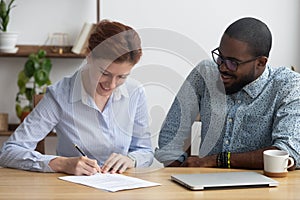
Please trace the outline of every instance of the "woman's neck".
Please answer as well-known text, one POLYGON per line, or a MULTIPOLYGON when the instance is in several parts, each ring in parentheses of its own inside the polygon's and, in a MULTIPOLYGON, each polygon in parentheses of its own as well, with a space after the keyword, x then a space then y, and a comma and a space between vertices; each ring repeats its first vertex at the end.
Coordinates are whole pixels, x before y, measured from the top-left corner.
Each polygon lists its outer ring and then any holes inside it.
POLYGON ((108 101, 110 96, 102 96, 96 93, 94 97, 94 100, 96 105, 99 109, 102 113, 108 101))

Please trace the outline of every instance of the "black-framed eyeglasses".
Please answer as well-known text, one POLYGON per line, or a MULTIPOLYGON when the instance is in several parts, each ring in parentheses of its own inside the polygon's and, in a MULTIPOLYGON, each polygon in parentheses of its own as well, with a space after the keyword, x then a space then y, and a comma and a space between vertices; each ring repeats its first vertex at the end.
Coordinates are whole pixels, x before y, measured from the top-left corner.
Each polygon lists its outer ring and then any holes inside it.
POLYGON ((237 69, 239 65, 254 61, 260 57, 262 56, 260 56, 244 61, 239 61, 227 58, 225 58, 216 52, 219 52, 219 47, 210 52, 212 53, 212 56, 214 61, 218 66, 219 67, 224 63, 228 70, 233 71, 233 72, 237 71, 237 69))

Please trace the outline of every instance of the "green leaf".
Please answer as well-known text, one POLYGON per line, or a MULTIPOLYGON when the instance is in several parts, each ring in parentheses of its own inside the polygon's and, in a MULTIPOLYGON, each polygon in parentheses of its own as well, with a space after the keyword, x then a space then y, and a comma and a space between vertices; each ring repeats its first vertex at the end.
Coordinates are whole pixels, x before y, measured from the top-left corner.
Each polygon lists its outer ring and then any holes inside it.
POLYGON ((25 95, 28 101, 31 102, 35 93, 34 89, 32 88, 26 88, 25 93, 25 95))
POLYGON ((49 75, 47 71, 43 69, 39 69, 41 70, 37 70, 34 75, 35 82, 36 82, 38 86, 41 86, 47 83, 47 82, 49 75))
POLYGON ((44 50, 39 50, 38 55, 39 58, 45 58, 46 54, 46 51, 44 50))
POLYGON ((23 72, 22 70, 20 73, 19 71, 18 78, 18 82, 17 82, 20 92, 23 94, 25 91, 26 84, 28 83, 29 79, 25 74, 24 70, 23 72))
POLYGON ((18 80, 17 85, 18 83, 19 91, 22 95, 23 94, 25 93, 26 87, 26 83, 21 80, 18 80))
POLYGON ((50 79, 48 79, 46 83, 46 85, 51 85, 52 83, 50 79))
POLYGON ((30 78, 34 75, 35 69, 35 63, 31 60, 27 60, 25 64, 24 71, 25 75, 29 78, 30 78))
POLYGON ((2 18, 2 22, 3 32, 6 32, 7 31, 7 27, 9 22, 9 16, 7 15, 2 18))
POLYGON ((6 14, 6 4, 4 0, 1 0, 0 5, 0 18, 4 18, 6 14))
POLYGON ((16 104, 16 108, 15 106, 17 116, 20 118, 22 114, 22 109, 20 105, 21 104, 16 104))
POLYGON ((9 11, 9 10, 13 8, 14 7, 16 6, 12 6, 12 5, 15 0, 11 0, 9 4, 8 5, 8 13, 9 11))
POLYGON ((28 59, 33 61, 36 60, 37 60, 37 55, 35 53, 31 53, 28 58, 28 59))
POLYGON ((15 5, 12 5, 14 1, 15 0, 11 0, 8 4, 7 6, 6 3, 4 0, 1 0, 0 5, 0 12, 1 26, 1 30, 4 32, 6 32, 10 17, 9 16, 11 9, 15 7, 15 5))
POLYGON ((42 64, 41 65, 42 69, 46 70, 49 74, 50 72, 52 67, 52 63, 51 63, 50 59, 46 58, 42 60, 42 64))

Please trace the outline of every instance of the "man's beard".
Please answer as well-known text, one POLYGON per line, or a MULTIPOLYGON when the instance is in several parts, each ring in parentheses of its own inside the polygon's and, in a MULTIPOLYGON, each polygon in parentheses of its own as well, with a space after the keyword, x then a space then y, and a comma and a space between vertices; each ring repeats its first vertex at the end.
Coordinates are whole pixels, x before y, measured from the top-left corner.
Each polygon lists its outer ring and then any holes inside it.
MULTIPOLYGON (((237 82, 234 82, 233 84, 228 87, 225 87, 225 91, 226 95, 230 95, 236 93, 241 90, 242 90, 243 87, 255 80, 254 70, 250 70, 252 71, 248 74, 240 78, 241 79, 237 82)), ((219 73, 225 75, 230 76, 234 79, 237 80, 237 77, 235 75, 226 73, 227 72, 221 72, 219 73)), ((219 80, 223 83, 221 79, 219 80)))

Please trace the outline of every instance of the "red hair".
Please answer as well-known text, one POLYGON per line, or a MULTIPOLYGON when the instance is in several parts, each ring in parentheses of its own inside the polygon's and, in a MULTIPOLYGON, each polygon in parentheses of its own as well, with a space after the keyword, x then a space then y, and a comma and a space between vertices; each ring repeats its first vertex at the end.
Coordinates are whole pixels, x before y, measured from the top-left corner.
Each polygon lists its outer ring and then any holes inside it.
POLYGON ((134 66, 138 62, 142 54, 141 43, 140 37, 136 31, 132 28, 119 22, 115 22, 107 20, 101 20, 96 26, 94 30, 89 39, 89 50, 91 51, 91 55, 95 58, 99 58, 111 60, 113 62, 121 63, 126 62, 132 63, 134 66))

